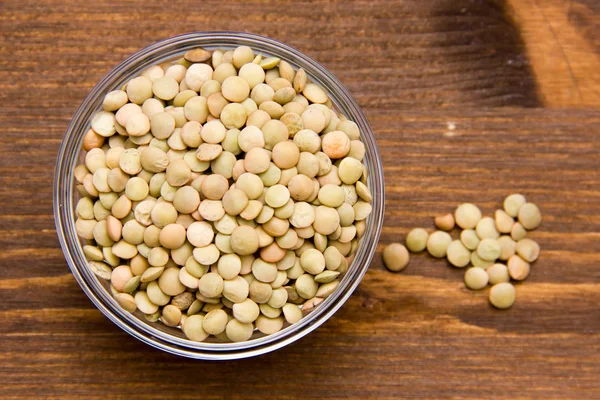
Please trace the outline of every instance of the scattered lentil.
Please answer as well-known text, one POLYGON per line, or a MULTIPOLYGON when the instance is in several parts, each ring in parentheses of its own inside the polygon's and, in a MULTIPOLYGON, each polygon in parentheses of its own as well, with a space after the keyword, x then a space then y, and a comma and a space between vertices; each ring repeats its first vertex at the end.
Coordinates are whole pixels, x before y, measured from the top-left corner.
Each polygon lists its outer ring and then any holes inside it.
POLYGON ((440 231, 436 231, 429 236, 427 242, 427 249, 430 254, 434 257, 439 258, 445 258, 447 250, 450 245, 452 241, 451 236, 446 232, 440 231))
POLYGON ((516 222, 513 226, 510 233, 511 233, 511 238, 516 241, 518 241, 526 237, 527 232, 523 226, 518 222, 516 222))
POLYGON ((518 219, 521 224, 525 229, 530 230, 536 229, 540 224, 542 219, 540 211, 538 207, 533 203, 525 203, 519 208, 518 215, 518 219))
POLYGON ((513 227, 514 223, 514 219, 503 210, 496 210, 495 215, 495 226, 498 232, 503 233, 510 233, 513 227))
POLYGON ((478 207, 472 204, 468 203, 464 203, 457 208, 455 212, 455 218, 456 224, 460 227, 464 229, 471 229, 475 228, 482 217, 481 212, 478 207))
POLYGON ((453 229, 455 225, 455 223, 454 216, 450 213, 447 214, 442 216, 440 216, 436 217, 434 221, 435 224, 440 230, 445 231, 449 231, 453 229))
POLYGON ((462 242, 468 250, 476 250, 478 245, 479 245, 480 239, 477 234, 475 230, 471 229, 466 229, 461 232, 461 233, 460 237, 462 242))
POLYGON ((485 269, 475 267, 473 268, 469 268, 465 273, 464 280, 467 288, 474 290, 478 290, 482 289, 487 286, 489 281, 489 277, 485 269))
POLYGON ((497 239, 501 234, 497 231, 495 221, 490 217, 485 217, 480 219, 476 226, 476 233, 480 239, 497 239))
POLYGON ((506 282, 502 282, 494 285, 491 289, 489 295, 489 300, 492 305, 497 308, 502 309, 506 309, 511 307, 514 303, 516 296, 515 287, 511 284, 506 282))
POLYGON ((406 241, 406 247, 412 252, 420 252, 426 249, 429 234, 425 229, 421 228, 417 228, 412 230, 411 230, 407 236, 406 241))
POLYGON ((406 247, 401 244, 397 243, 393 243, 386 246, 383 252, 383 260, 385 267, 391 271, 397 272, 402 270, 408 265, 409 259, 409 255, 406 247))
POLYGON ((486 269, 489 279, 489 283, 493 285, 504 282, 510 282, 510 277, 507 266, 503 264, 494 264, 486 269))
POLYGON ((470 261, 471 257, 471 251, 465 247, 463 243, 459 240, 455 240, 451 242, 446 251, 446 255, 448 260, 453 266, 457 267, 462 268, 468 265, 470 261))
POLYGON ((527 278, 529 274, 530 270, 530 264, 517 255, 512 255, 508 260, 507 265, 509 273, 512 279, 519 280, 523 280, 527 278))
POLYGON ((509 216, 514 218, 517 217, 520 209, 526 202, 526 198, 520 194, 512 194, 507 197, 504 201, 503 207, 505 211, 509 216))

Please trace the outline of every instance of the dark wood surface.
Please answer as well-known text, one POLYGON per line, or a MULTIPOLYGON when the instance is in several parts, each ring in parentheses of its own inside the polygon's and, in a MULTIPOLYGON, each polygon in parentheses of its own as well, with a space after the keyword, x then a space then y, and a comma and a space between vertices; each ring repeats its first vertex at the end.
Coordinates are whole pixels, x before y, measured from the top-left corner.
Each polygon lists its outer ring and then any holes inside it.
POLYGON ((74 2, 52 0, 4 0, 0 2, 0 346, 0 398, 200 398, 207 399, 324 398, 333 399, 400 398, 600 398, 600 36, 600 8, 595 0, 457 0, 229 2, 219 1, 146 2, 142 0, 74 2), (121 331, 95 309, 72 278, 61 253, 54 228, 51 193, 55 157, 68 121, 88 91, 110 68, 131 53, 159 39, 191 30, 246 30, 280 39, 322 62, 349 87, 365 111, 378 140, 385 166, 386 214, 380 249, 417 226, 432 227, 432 216, 450 211, 461 202, 475 202, 489 215, 511 192, 521 192, 541 207, 545 221, 532 236, 543 248, 529 279, 517 286, 517 302, 510 311, 497 311, 487 304, 487 290, 474 292, 464 289, 461 272, 425 255, 416 255, 403 273, 389 273, 383 268, 379 252, 355 294, 333 318, 312 334, 281 350, 258 358, 229 362, 202 362, 175 357, 150 348, 121 331))

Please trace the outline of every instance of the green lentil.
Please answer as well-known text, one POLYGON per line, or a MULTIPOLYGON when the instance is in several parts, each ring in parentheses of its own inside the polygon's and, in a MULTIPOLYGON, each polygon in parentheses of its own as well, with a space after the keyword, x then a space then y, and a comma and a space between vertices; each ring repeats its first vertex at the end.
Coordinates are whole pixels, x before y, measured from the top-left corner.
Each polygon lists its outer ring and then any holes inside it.
POLYGON ((508 260, 507 265, 509 273, 512 279, 517 280, 523 280, 527 278, 529 274, 530 270, 530 264, 517 255, 512 255, 508 260))
POLYGON ((533 203, 527 203, 522 205, 519 209, 518 215, 518 219, 521 224, 525 229, 530 230, 536 229, 540 224, 542 220, 541 214, 539 208, 533 203))
POLYGON ((460 227, 464 229, 472 229, 476 227, 482 216, 480 211, 478 207, 472 204, 468 203, 464 203, 457 208, 455 212, 455 218, 456 224, 460 227))
POLYGON ((503 233, 510 233, 513 227, 514 223, 514 219, 503 210, 496 210, 495 215, 495 226, 498 232, 503 233))
POLYGON ((477 248, 477 253, 480 258, 487 261, 494 261, 499 258, 501 252, 501 248, 497 241, 493 239, 486 238, 481 240, 477 248))
POLYGON ((510 233, 511 233, 511 238, 516 241, 518 241, 526 237, 527 232, 523 226, 518 222, 516 222, 513 226, 510 233))
POLYGON ((461 233, 460 237, 462 242, 468 250, 476 250, 479 244, 480 240, 475 230, 471 229, 466 229, 461 232, 461 233))
POLYGON ((459 240, 455 240, 451 242, 446 251, 446 255, 448 260, 453 266, 457 267, 462 268, 468 265, 470 261, 471 257, 471 251, 465 247, 463 243, 459 240))
POLYGON ((533 262, 536 261, 539 255, 540 249, 539 245, 534 241, 530 239, 520 239, 516 244, 516 252, 520 257, 529 262, 533 262))
POLYGON ((511 256, 515 254, 517 244, 510 236, 504 235, 497 239, 497 241, 501 250, 499 258, 501 260, 508 260, 511 256))
POLYGON ((417 228, 410 231, 406 238, 406 247, 412 252, 420 252, 424 250, 427 246, 427 241, 429 236, 428 232, 424 229, 420 228, 417 228))
POLYGON ((494 263, 495 262, 482 259, 478 254, 476 250, 471 253, 471 264, 475 267, 486 269, 488 267, 494 264, 494 263))
POLYGON ((442 258, 446 256, 446 252, 452 241, 452 239, 448 233, 441 231, 437 231, 429 235, 427 242, 427 249, 430 254, 434 257, 438 258, 442 258))
POLYGON ((505 212, 511 217, 517 217, 520 209, 526 202, 526 198, 520 194, 512 194, 505 199, 503 204, 505 212))
POLYGON ((467 288, 474 290, 478 290, 482 289, 487 286, 489 281, 489 277, 487 273, 484 269, 473 267, 475 268, 470 268, 465 272, 464 281, 467 288))
POLYGON ((476 233, 480 239, 497 239, 500 235, 496 228, 495 220, 489 217, 485 217, 480 219, 476 226, 476 233))
POLYGON ((496 284, 491 288, 489 296, 489 300, 491 304, 495 307, 499 309, 506 309, 511 307, 514 303, 516 296, 515 288, 512 284, 503 282, 496 284))
POLYGON ((493 285, 504 282, 510 282, 510 277, 507 266, 503 264, 494 264, 486 269, 489 279, 489 284, 493 285))
POLYGON ((403 270, 408 264, 409 260, 409 255, 407 249, 401 244, 397 243, 393 243, 387 246, 386 246, 383 252, 383 261, 386 268, 390 270, 396 272, 403 270))

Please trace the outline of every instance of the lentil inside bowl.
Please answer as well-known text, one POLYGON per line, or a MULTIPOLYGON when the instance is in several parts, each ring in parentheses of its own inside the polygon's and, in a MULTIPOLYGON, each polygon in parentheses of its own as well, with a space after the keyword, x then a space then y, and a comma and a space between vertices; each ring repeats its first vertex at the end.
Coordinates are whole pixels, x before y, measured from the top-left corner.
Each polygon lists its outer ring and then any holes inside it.
MULTIPOLYGON (((352 97, 339 81, 317 63, 292 48, 271 39, 249 34, 223 33, 193 33, 165 40, 148 47, 135 54, 116 67, 100 81, 84 101, 73 118, 60 150, 55 177, 55 213, 57 229, 65 257, 77 281, 96 306, 109 318, 124 330, 141 340, 163 350, 189 357, 211 359, 224 359, 248 357, 277 349, 302 337, 323 323, 343 304, 358 284, 365 272, 374 253, 381 227, 384 206, 383 197, 383 171, 374 138, 364 116, 352 97), (295 68, 302 68, 314 83, 325 89, 337 110, 358 125, 365 148, 365 163, 369 172, 367 181, 372 194, 373 211, 367 220, 364 236, 353 261, 337 289, 303 319, 274 334, 265 336, 255 331, 250 341, 240 343, 194 342, 186 339, 180 331, 125 312, 111 295, 106 282, 99 281, 87 265, 84 249, 75 232, 75 221, 74 208, 75 200, 74 175, 75 165, 80 162, 82 141, 92 119, 100 109, 106 93, 119 88, 142 71, 153 65, 182 56, 186 51, 199 47, 207 49, 232 49, 243 45, 248 46, 266 56, 274 56, 286 61, 295 68)), ((138 182, 134 182, 132 190, 137 190, 138 182)), ((227 96, 236 97, 235 90, 227 96)))

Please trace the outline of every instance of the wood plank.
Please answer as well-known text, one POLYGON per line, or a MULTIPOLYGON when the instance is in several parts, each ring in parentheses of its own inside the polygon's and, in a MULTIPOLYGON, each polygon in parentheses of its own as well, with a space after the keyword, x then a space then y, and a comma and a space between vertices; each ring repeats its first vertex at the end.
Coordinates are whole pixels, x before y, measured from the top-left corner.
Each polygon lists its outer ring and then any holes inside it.
POLYGON ((597 2, 582 0, 555 0, 549 1, 527 0, 509 0, 508 3, 517 22, 526 45, 528 55, 545 106, 556 107, 600 107, 600 72, 598 68, 600 57, 598 53, 600 42, 598 27, 600 23, 600 9, 597 2))
POLYGON ((298 48, 330 69, 355 93, 361 104, 396 110, 444 106, 498 106, 517 105, 530 107, 540 105, 536 86, 517 27, 513 24, 503 1, 439 0, 407 0, 391 3, 387 0, 329 1, 293 1, 271 2, 263 0, 244 1, 229 9, 217 0, 198 1, 186 0, 174 2, 167 7, 159 2, 137 7, 135 1, 115 3, 105 0, 89 2, 84 5, 50 0, 3 1, 0 17, 0 47, 7 49, 0 56, 0 79, 11 82, 4 85, 2 94, 8 98, 36 88, 34 95, 20 103, 71 107, 70 116, 92 86, 113 66, 130 54, 158 40, 182 33, 198 30, 229 30, 254 32, 275 38, 298 48), (245 16, 240 20, 230 18, 232 13, 245 16))

